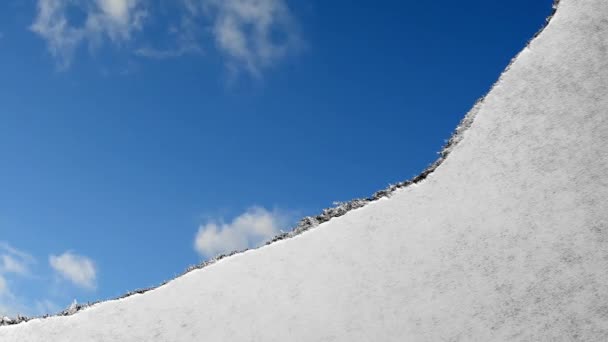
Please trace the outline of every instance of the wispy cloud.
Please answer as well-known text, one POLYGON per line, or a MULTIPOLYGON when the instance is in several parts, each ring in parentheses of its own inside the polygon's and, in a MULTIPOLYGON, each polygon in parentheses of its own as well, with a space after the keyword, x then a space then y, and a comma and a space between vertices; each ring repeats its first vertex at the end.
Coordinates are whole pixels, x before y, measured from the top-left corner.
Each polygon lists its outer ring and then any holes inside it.
POLYGON ((13 316, 19 313, 23 313, 26 311, 24 307, 17 299, 11 290, 9 286, 9 282, 5 277, 0 274, 0 318, 3 316, 13 316))
POLYGON ((11 288, 10 284, 16 280, 16 277, 25 276, 30 274, 29 268, 35 261, 34 257, 23 251, 14 247, 6 242, 0 240, 0 315, 14 315, 18 313, 25 313, 27 310, 19 298, 15 294, 11 288))
MULTIPOLYGON (((42 315, 59 311, 59 306, 49 299, 33 300, 29 295, 25 294, 19 286, 23 280, 32 281, 44 281, 38 275, 34 275, 31 269, 36 263, 36 259, 30 254, 20 249, 14 247, 6 241, 0 241, 0 317, 5 316, 14 316, 18 314, 25 315, 42 315)), ((39 289, 44 289, 44 286, 40 286, 39 289)), ((62 263, 65 264, 65 259, 62 263)))
POLYGON ((20 274, 22 275, 28 273, 28 269, 26 263, 23 261, 18 259, 13 256, 9 255, 2 255, 0 258, 0 268, 3 272, 20 274))
POLYGON ((113 42, 118 43, 130 40, 133 32, 141 29, 147 13, 140 0, 37 0, 37 15, 30 29, 46 40, 49 51, 56 59, 60 69, 67 69, 70 65, 74 54, 78 46, 86 41, 92 46, 98 45, 106 38, 113 42), (68 14, 70 10, 76 8, 84 12, 85 18, 84 22, 78 26, 74 24, 68 14))
POLYGON ((15 302, 14 295, 10 291, 7 280, 4 277, 0 276, 0 318, 7 316, 14 316, 19 313, 24 312, 23 308, 20 304, 15 302))
POLYGON ((0 274, 15 273, 13 274, 24 275, 29 274, 29 265, 35 262, 34 257, 29 254, 18 249, 5 242, 0 241, 0 274))
POLYGON ((97 270, 95 264, 90 258, 72 253, 68 251, 60 255, 51 255, 49 258, 49 263, 57 274, 79 287, 87 289, 94 289, 96 286, 97 270))
POLYGON ((298 50, 303 44, 295 21, 289 8, 284 0, 205 0, 201 1, 185 0, 186 8, 193 17, 203 15, 211 18, 213 36, 217 47, 227 58, 226 65, 233 72, 244 70, 255 76, 260 76, 263 69, 270 67, 289 54, 298 50))
POLYGON ((260 207, 252 207, 242 214, 235 218, 231 222, 226 223, 221 220, 212 220, 200 226, 195 238, 194 245, 195 250, 202 256, 209 257, 222 253, 254 247, 266 241, 280 233, 280 229, 285 227, 288 222, 288 215, 277 210, 269 211, 260 207))
POLYGON ((4 241, 0 241, 0 251, 3 251, 16 256, 29 262, 33 262, 35 260, 33 256, 28 253, 14 247, 10 244, 9 243, 4 241))
POLYGON ((285 0, 182 0, 171 3, 177 10, 177 21, 172 17, 167 27, 167 45, 161 47, 150 42, 150 38, 142 33, 140 42, 133 36, 135 32, 145 32, 144 24, 148 22, 164 22, 155 17, 162 16, 162 11, 154 11, 153 0, 37 0, 37 15, 30 29, 46 41, 50 54, 54 56, 60 69, 68 69, 79 46, 87 44, 91 47, 99 47, 105 40, 119 46, 128 46, 133 54, 142 57, 156 59, 176 58, 188 54, 201 55, 207 46, 215 46, 220 54, 224 56, 226 66, 233 73, 244 71, 254 76, 261 76, 263 70, 273 66, 288 55, 299 50, 302 40, 295 20, 285 0), (76 24, 70 14, 76 9, 84 13, 84 22, 76 24))

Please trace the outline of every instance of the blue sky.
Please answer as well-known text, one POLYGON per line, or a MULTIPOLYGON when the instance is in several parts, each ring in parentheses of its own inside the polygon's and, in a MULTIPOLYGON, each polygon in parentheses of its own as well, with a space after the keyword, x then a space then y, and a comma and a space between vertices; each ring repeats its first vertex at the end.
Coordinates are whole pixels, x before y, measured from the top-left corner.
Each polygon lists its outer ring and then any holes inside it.
POLYGON ((551 11, 551 0, 535 1, 439 0, 431 2, 412 1, 230 0, 10 0, 0 3, 0 211, 0 315, 22 313, 35 315, 62 309, 74 299, 83 302, 115 297, 135 288, 153 286, 222 251, 256 245, 281 230, 288 230, 302 216, 315 214, 335 202, 366 196, 390 184, 415 176, 437 157, 436 153, 474 102, 486 92, 507 64, 541 26, 551 11))

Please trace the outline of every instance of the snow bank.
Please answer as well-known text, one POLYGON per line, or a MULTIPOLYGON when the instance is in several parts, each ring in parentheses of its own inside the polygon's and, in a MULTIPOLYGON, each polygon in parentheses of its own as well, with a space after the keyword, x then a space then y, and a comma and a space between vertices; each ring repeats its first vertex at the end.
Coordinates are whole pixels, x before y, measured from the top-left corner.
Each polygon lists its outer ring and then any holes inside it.
POLYGON ((300 234, 257 249, 239 253, 188 273, 159 288, 119 300, 97 304, 72 316, 32 320, 26 323, 0 328, 0 341, 38 342, 127 341, 440 341, 563 340, 608 341, 608 184, 608 36, 608 3, 604 0, 562 0, 549 26, 524 49, 488 95, 468 115, 470 127, 458 134, 446 157, 423 176, 424 181, 388 191, 391 195, 326 213, 327 221, 312 220, 300 234))

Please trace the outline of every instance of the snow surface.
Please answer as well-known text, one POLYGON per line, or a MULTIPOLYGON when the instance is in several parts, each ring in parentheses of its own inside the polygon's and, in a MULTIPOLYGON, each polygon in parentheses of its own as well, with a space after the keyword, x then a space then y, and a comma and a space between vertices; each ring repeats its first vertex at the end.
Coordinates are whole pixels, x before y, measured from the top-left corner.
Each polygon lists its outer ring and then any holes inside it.
POLYGON ((608 341, 608 148, 608 0, 561 0, 557 12, 545 30, 523 50, 485 99, 468 115, 475 119, 445 161, 422 182, 402 189, 294 237, 226 258, 199 270, 192 271, 153 291, 95 305, 72 316, 39 319, 0 329, 0 342, 11 342, 244 341, 608 341))

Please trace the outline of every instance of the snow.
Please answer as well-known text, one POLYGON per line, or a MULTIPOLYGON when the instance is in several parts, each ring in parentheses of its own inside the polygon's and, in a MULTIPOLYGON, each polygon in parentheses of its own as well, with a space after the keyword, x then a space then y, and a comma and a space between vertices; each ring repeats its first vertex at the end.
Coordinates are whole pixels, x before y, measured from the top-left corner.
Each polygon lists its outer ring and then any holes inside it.
POLYGON ((469 128, 462 131, 447 158, 422 181, 400 189, 295 236, 260 248, 233 255, 188 273, 156 289, 117 300, 94 305, 71 316, 52 317, 0 328, 0 341, 36 342, 129 341, 464 341, 608 341, 608 211, 605 204, 608 197, 608 25, 608 3, 604 0, 562 0, 548 26, 520 53, 488 95, 466 116, 473 119, 469 128))

